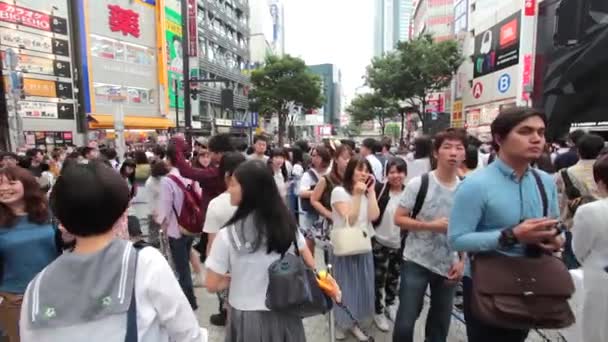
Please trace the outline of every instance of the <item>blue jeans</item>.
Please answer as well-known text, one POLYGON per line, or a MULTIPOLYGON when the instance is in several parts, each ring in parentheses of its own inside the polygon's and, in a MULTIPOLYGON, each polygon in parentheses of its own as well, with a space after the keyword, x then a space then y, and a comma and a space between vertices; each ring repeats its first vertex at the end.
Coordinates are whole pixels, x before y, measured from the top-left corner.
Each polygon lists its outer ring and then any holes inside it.
POLYGON ((190 266, 190 254, 193 242, 193 237, 189 236, 182 236, 181 238, 177 239, 169 237, 169 245, 179 284, 182 289, 192 308, 194 311, 198 308, 194 291, 190 266))
POLYGON ((393 337, 393 342, 413 342, 415 325, 424 304, 424 297, 428 286, 430 286, 431 294, 430 307, 426 321, 425 336, 425 342, 445 342, 448 335, 454 298, 456 290, 456 283, 448 282, 446 278, 431 271, 411 261, 404 261, 401 270, 401 281, 399 297, 400 301, 395 322, 393 337))

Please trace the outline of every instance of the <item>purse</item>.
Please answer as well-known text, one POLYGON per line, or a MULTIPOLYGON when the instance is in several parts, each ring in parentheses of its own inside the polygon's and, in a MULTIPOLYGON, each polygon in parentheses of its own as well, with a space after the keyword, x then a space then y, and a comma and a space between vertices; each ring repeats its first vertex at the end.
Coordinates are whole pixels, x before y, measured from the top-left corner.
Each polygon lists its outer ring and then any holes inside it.
POLYGON ((333 228, 330 234, 330 240, 333 247, 333 254, 337 256, 349 256, 362 254, 371 252, 372 248, 371 237, 366 227, 357 226, 352 227, 348 221, 348 218, 345 218, 346 227, 333 228))
MULTIPOLYGON (((576 321, 568 301, 575 291, 574 283, 566 266, 561 260, 546 253, 542 253, 535 257, 516 257, 508 256, 497 253, 486 254, 475 254, 472 259, 472 285, 471 305, 473 313, 477 318, 495 326, 504 328, 525 330, 534 328, 541 329, 560 329, 570 326, 576 321)), ((543 206, 543 217, 547 217, 548 209, 547 202, 547 195, 539 175, 533 170, 533 174, 540 192, 543 206)))
POLYGON ((298 250, 297 242, 294 239, 295 254, 289 253, 283 253, 280 259, 272 263, 268 269, 269 279, 269 283, 267 288, 265 304, 270 310, 299 316, 304 318, 327 313, 332 309, 333 303, 331 299, 322 291, 318 284, 315 272, 304 264, 298 250))

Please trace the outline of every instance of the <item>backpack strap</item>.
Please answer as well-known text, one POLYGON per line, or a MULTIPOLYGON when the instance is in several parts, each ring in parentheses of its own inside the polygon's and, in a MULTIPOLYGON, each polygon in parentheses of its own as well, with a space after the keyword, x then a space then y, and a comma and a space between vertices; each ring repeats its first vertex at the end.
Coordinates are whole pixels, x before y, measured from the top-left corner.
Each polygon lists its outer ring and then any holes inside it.
POLYGON ((319 179, 316 173, 311 169, 310 168, 307 172, 315 183, 315 184, 318 183, 319 179))
POLYGON ((417 194, 415 204, 411 213, 410 217, 414 219, 416 218, 422 208, 425 199, 428 191, 429 185, 429 175, 430 174, 426 173, 421 176, 421 185, 417 194))
MULTIPOLYGON (((136 295, 135 290, 136 284, 134 279, 131 299, 129 307, 127 313, 127 328, 125 338, 125 342, 138 342, 137 310, 136 295)), ((132 244, 136 251, 135 258, 135 263, 134 272, 136 278, 137 270, 138 258, 140 250, 150 245, 144 242, 142 243, 139 242, 132 244)))
POLYGON ((581 197, 581 193, 579 189, 575 186, 574 185, 570 176, 568 172, 568 169, 564 169, 560 171, 560 174, 563 180, 565 188, 565 193, 568 199, 571 200, 576 198, 581 197))
POLYGON ((532 169, 532 173, 536 182, 538 188, 541 196, 541 198, 543 209, 543 217, 547 217, 548 215, 548 199, 546 191, 540 175, 536 170, 532 169))

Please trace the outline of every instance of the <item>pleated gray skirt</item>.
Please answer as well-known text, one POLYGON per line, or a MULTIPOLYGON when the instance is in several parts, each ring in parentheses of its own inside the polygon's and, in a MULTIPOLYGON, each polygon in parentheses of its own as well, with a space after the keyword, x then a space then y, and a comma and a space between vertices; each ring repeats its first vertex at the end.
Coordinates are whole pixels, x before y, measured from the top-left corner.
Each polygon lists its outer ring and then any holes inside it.
MULTIPOLYGON (((349 308, 355 319, 362 323, 373 318, 375 311, 375 276, 373 260, 373 256, 371 252, 369 253, 350 256, 340 256, 330 255, 331 263, 333 264, 334 276, 342 291, 342 302, 349 308)), ((334 308, 335 316, 337 325, 343 329, 347 329, 352 328, 355 323, 350 317, 342 308, 334 308)))
POLYGON ((242 311, 232 308, 230 310, 228 325, 226 331, 225 342, 305 342, 306 340, 302 319, 297 316, 290 315, 269 311, 242 311))

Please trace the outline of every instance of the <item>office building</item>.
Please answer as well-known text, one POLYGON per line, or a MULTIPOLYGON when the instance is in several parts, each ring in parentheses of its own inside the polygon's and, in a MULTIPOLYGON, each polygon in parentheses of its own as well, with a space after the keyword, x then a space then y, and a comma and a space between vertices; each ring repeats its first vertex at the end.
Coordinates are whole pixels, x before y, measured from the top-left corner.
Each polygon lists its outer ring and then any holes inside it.
POLYGON ((413 4, 412 0, 375 0, 374 5, 374 55, 379 56, 394 49, 396 45, 399 41, 406 41, 410 39, 410 35, 411 17, 413 8, 413 4))
POLYGON ((198 0, 197 22, 198 26, 198 47, 199 77, 206 79, 220 78, 228 82, 204 83, 197 85, 200 92, 196 104, 193 103, 193 127, 196 121, 200 122, 200 134, 205 135, 213 133, 229 133, 244 139, 249 131, 248 127, 249 121, 247 114, 248 101, 247 97, 250 83, 247 73, 250 62, 250 8, 247 0, 198 0), (222 101, 222 96, 226 100, 226 94, 221 91, 225 89, 231 89, 234 101, 222 101))
POLYGON ((453 28, 452 26, 454 18, 454 0, 418 0, 413 10, 412 20, 413 22, 412 34, 414 37, 427 33, 432 35, 436 41, 440 41, 450 39, 453 37, 453 28))

